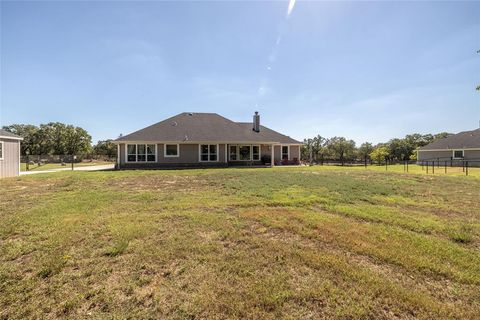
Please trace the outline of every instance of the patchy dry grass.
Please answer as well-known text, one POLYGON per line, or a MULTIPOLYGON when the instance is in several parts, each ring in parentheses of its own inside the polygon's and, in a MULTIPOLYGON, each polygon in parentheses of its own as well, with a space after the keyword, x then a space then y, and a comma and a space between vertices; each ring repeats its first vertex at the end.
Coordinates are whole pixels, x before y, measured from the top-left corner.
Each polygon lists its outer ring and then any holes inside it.
POLYGON ((480 179, 475 177, 410 175, 353 168, 304 168, 189 170, 173 171, 66 172, 1 180, 0 188, 0 319, 47 318, 84 318, 161 318, 184 319, 203 318, 296 319, 341 318, 414 319, 475 319, 480 312, 480 179))

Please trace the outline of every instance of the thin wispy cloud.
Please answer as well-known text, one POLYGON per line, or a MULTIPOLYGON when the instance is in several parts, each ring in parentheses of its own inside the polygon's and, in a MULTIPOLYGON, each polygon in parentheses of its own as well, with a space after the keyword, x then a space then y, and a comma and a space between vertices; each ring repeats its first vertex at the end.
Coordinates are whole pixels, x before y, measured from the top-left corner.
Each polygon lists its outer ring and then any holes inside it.
MULTIPOLYGON (((260 100, 270 91, 266 84, 268 81, 269 75, 268 73, 272 71, 274 65, 277 59, 278 50, 283 37, 283 35, 285 28, 286 22, 283 22, 280 29, 275 42, 270 53, 267 58, 267 64, 264 71, 266 73, 260 81, 260 85, 257 91, 257 99, 256 106, 260 105, 260 100)), ((295 6, 296 0, 289 0, 287 9, 286 20, 288 20, 295 6)))
POLYGON ((287 18, 289 17, 292 12, 295 5, 296 0, 289 0, 288 8, 287 13, 287 18))

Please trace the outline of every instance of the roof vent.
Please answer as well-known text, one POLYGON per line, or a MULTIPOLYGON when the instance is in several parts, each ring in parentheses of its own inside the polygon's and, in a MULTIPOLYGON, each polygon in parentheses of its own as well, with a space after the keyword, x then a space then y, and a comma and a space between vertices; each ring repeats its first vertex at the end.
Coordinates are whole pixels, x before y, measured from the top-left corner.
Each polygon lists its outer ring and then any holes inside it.
POLYGON ((177 126, 179 124, 175 121, 174 121, 170 124, 173 126, 177 126))
POLYGON ((188 141, 189 140, 187 135, 184 136, 184 141, 188 141))
POLYGON ((189 116, 193 116, 193 113, 189 112, 188 114, 189 116))

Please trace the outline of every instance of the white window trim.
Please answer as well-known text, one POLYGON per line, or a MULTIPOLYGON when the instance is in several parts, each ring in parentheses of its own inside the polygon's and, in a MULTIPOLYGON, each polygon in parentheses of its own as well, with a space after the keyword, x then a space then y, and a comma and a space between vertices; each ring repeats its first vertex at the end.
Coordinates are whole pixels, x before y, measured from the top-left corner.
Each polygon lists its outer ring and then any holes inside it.
POLYGON ((180 149, 179 144, 171 143, 166 143, 163 145, 164 157, 167 158, 176 158, 180 157, 180 149), (167 145, 176 145, 177 147, 177 155, 167 155, 166 153, 167 145))
POLYGON ((281 161, 285 160, 283 158, 283 147, 287 147, 288 149, 286 150, 288 150, 287 154, 288 156, 287 161, 290 161, 290 145, 281 145, 280 150, 280 161, 281 161))
POLYGON ((198 145, 199 149, 199 162, 218 162, 219 160, 219 144, 213 144, 203 143, 198 145), (207 145, 208 147, 208 160, 202 160, 201 157, 202 155, 201 150, 201 146, 203 145, 207 145), (215 145, 216 147, 216 160, 210 160, 210 145, 215 145))
POLYGON ((0 141, 1 148, 2 152, 1 150, 0 160, 4 160, 4 155, 5 151, 4 142, 2 141, 0 141))
POLYGON ((462 149, 458 149, 456 150, 452 150, 452 158, 457 160, 460 159, 464 159, 464 150, 462 149), (460 151, 462 152, 462 156, 461 158, 457 157, 455 157, 455 153, 456 151, 460 151))
POLYGON ((158 158, 157 157, 157 151, 158 147, 157 144, 153 143, 126 143, 125 146, 125 163, 153 163, 157 162, 158 158), (135 161, 129 161, 128 158, 128 145, 134 145, 136 146, 135 155, 135 161), (145 161, 138 161, 138 145, 145 145, 145 161), (155 146, 155 150, 153 155, 155 156, 155 160, 153 161, 148 161, 147 145, 153 145, 155 146))

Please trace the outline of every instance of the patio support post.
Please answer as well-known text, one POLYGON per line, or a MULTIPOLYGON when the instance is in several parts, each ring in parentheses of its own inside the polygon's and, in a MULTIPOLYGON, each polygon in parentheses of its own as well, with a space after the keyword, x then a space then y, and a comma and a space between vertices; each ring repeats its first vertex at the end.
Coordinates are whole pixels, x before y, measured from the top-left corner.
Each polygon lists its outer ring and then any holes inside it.
POLYGON ((271 167, 274 167, 274 146, 272 143, 271 148, 271 167))
POLYGON ((115 169, 120 169, 120 144, 117 144, 117 168, 115 169))

